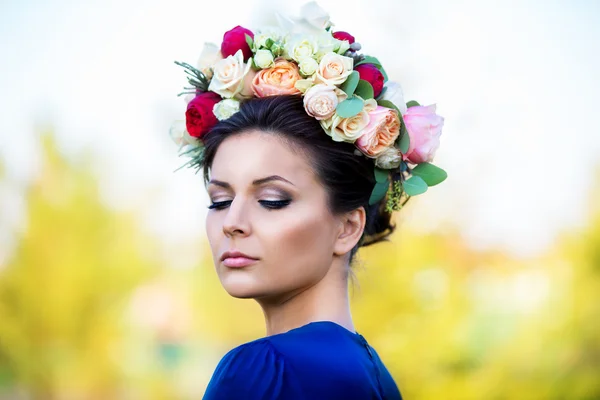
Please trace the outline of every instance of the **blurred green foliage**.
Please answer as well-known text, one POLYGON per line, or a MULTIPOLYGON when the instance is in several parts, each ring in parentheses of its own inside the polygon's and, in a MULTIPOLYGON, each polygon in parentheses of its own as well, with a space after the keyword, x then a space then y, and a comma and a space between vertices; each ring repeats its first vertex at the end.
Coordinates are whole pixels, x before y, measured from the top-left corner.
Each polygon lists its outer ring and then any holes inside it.
MULTIPOLYGON (((219 359, 229 348, 264 335, 261 311, 254 302, 230 298, 222 289, 213 270, 207 243, 198 267, 191 270, 157 266, 149 250, 157 246, 138 229, 133 216, 107 208, 101 201, 96 181, 88 168, 64 160, 49 137, 45 138, 41 175, 27 190, 27 223, 7 264, 0 266, 0 398, 63 399, 198 399, 219 359)), ((460 233, 446 230, 438 234, 419 234, 401 226, 390 242, 361 249, 351 288, 356 326, 383 358, 407 399, 600 399, 600 208, 591 208, 589 223, 583 231, 567 234, 546 254, 530 259, 515 259, 499 251, 473 251, 461 239, 460 233)))

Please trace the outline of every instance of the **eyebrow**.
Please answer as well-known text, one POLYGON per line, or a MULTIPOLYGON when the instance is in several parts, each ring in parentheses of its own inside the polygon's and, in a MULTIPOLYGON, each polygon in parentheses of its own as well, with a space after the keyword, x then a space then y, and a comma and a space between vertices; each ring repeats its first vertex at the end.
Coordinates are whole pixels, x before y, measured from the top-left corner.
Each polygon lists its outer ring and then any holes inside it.
MULTIPOLYGON (((251 183, 255 186, 259 186, 272 181, 279 181, 287 183, 295 186, 292 182, 278 175, 272 175, 267 177, 255 180, 251 183)), ((213 184, 225 188, 231 188, 231 185, 229 183, 222 181, 211 179, 208 184, 213 184)))

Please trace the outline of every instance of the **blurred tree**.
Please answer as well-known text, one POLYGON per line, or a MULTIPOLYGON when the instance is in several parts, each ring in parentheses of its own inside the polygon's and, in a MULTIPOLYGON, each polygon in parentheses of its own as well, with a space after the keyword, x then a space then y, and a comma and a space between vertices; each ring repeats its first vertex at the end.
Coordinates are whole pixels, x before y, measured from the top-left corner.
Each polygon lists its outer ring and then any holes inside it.
POLYGON ((143 256, 143 246, 150 246, 142 238, 131 216, 111 210, 102 204, 95 180, 87 167, 67 162, 58 151, 50 134, 42 137, 43 150, 40 175, 26 192, 27 222, 14 253, 0 272, 0 392, 10 390, 27 394, 28 398, 45 400, 59 398, 117 398, 117 392, 126 385, 121 381, 119 343, 122 333, 123 307, 132 288, 153 270, 152 262, 143 256))

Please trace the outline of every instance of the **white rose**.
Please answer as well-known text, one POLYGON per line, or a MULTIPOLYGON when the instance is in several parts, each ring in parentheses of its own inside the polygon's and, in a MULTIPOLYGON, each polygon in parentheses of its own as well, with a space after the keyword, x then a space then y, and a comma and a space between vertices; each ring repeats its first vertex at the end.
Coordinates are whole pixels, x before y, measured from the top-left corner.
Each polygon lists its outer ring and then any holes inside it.
POLYGON ((378 156, 375 161, 375 165, 380 168, 385 169, 392 169, 397 168, 400 164, 402 160, 402 156, 401 152, 397 149, 393 147, 388 147, 385 151, 378 156))
POLYGON ((199 143, 197 139, 189 135, 186 128, 186 122, 181 120, 177 120, 171 125, 169 132, 171 138, 180 149, 187 145, 199 146, 199 143))
POLYGON ((240 101, 233 99, 225 99, 217 103, 213 108, 213 113, 219 121, 221 121, 230 118, 234 114, 239 111, 240 105, 240 101))
POLYGON ((202 51, 197 62, 197 68, 208 78, 206 79, 211 79, 213 74, 212 67, 219 61, 223 59, 222 55, 218 46, 213 43, 205 43, 202 51))
POLYGON ((319 64, 311 57, 307 57, 300 60, 300 61, 298 65, 299 67, 300 73, 305 76, 312 76, 317 70, 319 66, 319 64))
POLYGON ((389 81, 383 86, 386 88, 382 99, 390 101, 400 110, 401 115, 405 114, 407 110, 406 101, 405 103, 402 87, 398 83, 389 81))
POLYGON ((330 119, 334 115, 336 108, 339 103, 347 98, 346 93, 334 86, 322 84, 318 84, 308 89, 303 100, 306 113, 318 120, 330 119))
POLYGON ((316 74, 318 82, 334 85, 341 85, 351 73, 353 68, 353 58, 347 57, 334 53, 328 53, 321 59, 316 74))
POLYGON ((303 59, 309 57, 313 57, 317 53, 318 49, 318 45, 316 41, 312 37, 304 35, 295 35, 289 40, 287 42, 285 46, 285 54, 286 58, 291 59, 298 62, 303 59))
POLYGON ((364 133, 364 129, 370 122, 369 112, 377 108, 377 102, 373 99, 365 100, 365 104, 362 111, 350 118, 343 118, 336 114, 333 115, 329 128, 326 128, 326 133, 331 136, 334 141, 342 142, 341 141, 353 143, 364 133))
POLYGON ((251 59, 248 63, 244 63, 244 58, 242 50, 238 50, 235 54, 219 61, 214 65, 213 70, 214 75, 207 90, 217 93, 223 98, 244 97, 252 97, 251 82, 255 72, 251 70, 251 59))
POLYGON ((335 50, 340 46, 337 44, 338 40, 334 38, 330 32, 320 32, 316 37, 316 41, 318 46, 318 50, 316 56, 317 60, 320 60, 328 53, 334 52, 340 54, 344 54, 335 50))
POLYGON ((274 63, 274 59, 273 55, 270 50, 260 49, 262 50, 257 50, 257 51, 254 56, 254 62, 259 68, 263 69, 270 68, 274 63))
POLYGON ((344 54, 350 49, 350 45, 348 41, 344 40, 338 40, 334 38, 336 41, 334 46, 335 52, 342 55, 344 54))

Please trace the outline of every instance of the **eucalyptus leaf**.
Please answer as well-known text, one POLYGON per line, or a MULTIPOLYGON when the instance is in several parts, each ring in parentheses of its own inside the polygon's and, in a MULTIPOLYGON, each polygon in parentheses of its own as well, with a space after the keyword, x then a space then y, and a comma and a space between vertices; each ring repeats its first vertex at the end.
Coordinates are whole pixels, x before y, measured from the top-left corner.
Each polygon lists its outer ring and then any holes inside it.
POLYGON ((406 194, 410 196, 415 196, 426 192, 428 188, 427 184, 421 177, 417 176, 412 176, 403 183, 403 187, 406 194))
POLYGON ((410 144, 410 138, 408 132, 404 129, 403 131, 401 128, 401 134, 400 139, 398 142, 398 148, 402 154, 406 154, 408 152, 410 144))
POLYGON ((419 163, 412 171, 412 175, 421 177, 425 181, 428 186, 434 186, 444 181, 447 177, 447 173, 442 169, 430 163, 419 163))
POLYGON ((387 100, 379 100, 377 101, 378 105, 388 108, 396 110, 400 116, 400 111, 397 106, 392 103, 391 101, 387 100))
POLYGON ((374 98, 374 90, 372 86, 368 81, 360 79, 356 88, 354 94, 360 97, 365 100, 374 98))
POLYGON ((374 169, 375 181, 379 183, 387 181, 389 176, 389 171, 387 170, 375 167, 374 169))
POLYGON ((340 87, 340 89, 346 93, 348 97, 351 97, 354 93, 356 89, 360 79, 360 74, 356 71, 352 71, 352 73, 348 76, 346 80, 340 87))
POLYGON ((413 100, 412 100, 406 103, 406 105, 407 107, 420 106, 420 105, 417 101, 413 100))
POLYGON ((381 64, 377 58, 370 56, 365 56, 364 59, 363 59, 354 65, 355 67, 362 64, 372 64, 379 68, 381 68, 381 64))
POLYGON ((350 118, 358 114, 362 111, 364 105, 364 101, 357 97, 352 97, 345 100, 338 104, 336 108, 336 112, 340 117, 345 118, 350 118))
POLYGON ((382 200, 385 196, 388 190, 389 186, 389 180, 385 179, 387 180, 384 182, 377 182, 375 185, 370 197, 369 201, 369 205, 373 205, 377 203, 382 200))
POLYGON ((246 42, 251 49, 253 48, 254 42, 253 38, 250 35, 246 34, 245 33, 245 38, 246 42))
POLYGON ((384 83, 388 81, 388 76, 384 68, 382 67, 384 66, 379 66, 379 69, 382 74, 384 78, 384 83))

